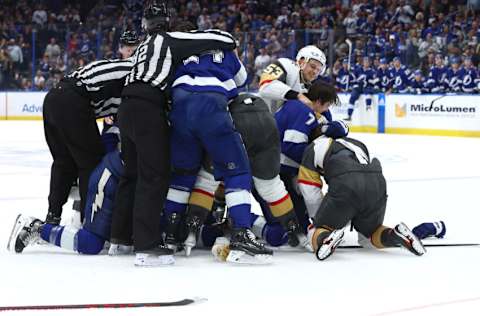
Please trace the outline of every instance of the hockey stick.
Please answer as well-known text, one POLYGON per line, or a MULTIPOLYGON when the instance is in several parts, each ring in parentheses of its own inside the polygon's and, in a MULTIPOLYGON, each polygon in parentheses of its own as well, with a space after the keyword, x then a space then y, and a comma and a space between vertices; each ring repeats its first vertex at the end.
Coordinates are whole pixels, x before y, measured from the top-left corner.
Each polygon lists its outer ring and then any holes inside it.
MULTIPOLYGON (((452 244, 427 244, 423 246, 426 247, 463 247, 476 246, 480 246, 480 244, 478 243, 454 243, 452 244)), ((345 249, 356 249, 365 248, 359 245, 347 245, 345 246, 340 246, 336 248, 345 249)))
POLYGON ((441 95, 441 96, 436 98, 432 100, 430 104, 430 108, 433 108, 434 103, 439 100, 447 96, 448 95, 441 95))
POLYGON ((192 299, 185 299, 177 301, 163 302, 135 303, 115 303, 93 304, 83 304, 47 305, 18 306, 0 306, 0 312, 5 311, 35 310, 43 310, 76 309, 90 309, 94 308, 96 309, 119 308, 129 308, 152 307, 163 307, 184 306, 189 305, 196 302, 206 301, 206 298, 196 298, 192 299))

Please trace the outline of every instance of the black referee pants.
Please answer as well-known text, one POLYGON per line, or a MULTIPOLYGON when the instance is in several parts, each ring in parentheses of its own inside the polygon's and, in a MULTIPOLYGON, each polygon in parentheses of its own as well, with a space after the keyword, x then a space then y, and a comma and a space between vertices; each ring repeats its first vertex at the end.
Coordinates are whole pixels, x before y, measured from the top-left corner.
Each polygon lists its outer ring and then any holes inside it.
POLYGON ((121 145, 122 157, 125 164, 125 174, 120 180, 114 206, 114 210, 112 218, 112 226, 111 237, 114 242, 128 242, 132 235, 135 252, 154 248, 161 242, 160 225, 160 218, 168 190, 170 173, 169 144, 169 130, 165 112, 166 100, 163 95, 153 91, 157 96, 148 99, 135 96, 124 96, 117 115, 122 141, 121 145))
POLYGON ((47 143, 53 158, 50 181, 49 202, 48 210, 57 216, 61 216, 63 206, 67 201, 71 187, 74 181, 79 177, 79 188, 81 200, 81 213, 83 218, 89 176, 104 155, 104 148, 102 144, 94 112, 87 98, 79 94, 67 83, 60 83, 58 87, 51 90, 47 93, 43 105, 44 130, 47 143))

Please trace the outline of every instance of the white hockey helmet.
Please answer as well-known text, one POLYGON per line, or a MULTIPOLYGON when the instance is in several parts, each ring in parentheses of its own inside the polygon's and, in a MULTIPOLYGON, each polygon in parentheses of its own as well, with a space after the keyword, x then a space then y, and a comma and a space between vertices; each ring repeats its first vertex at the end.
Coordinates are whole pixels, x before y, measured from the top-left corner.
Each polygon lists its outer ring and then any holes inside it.
POLYGON ((320 75, 324 73, 326 68, 326 57, 322 50, 321 50, 317 47, 313 45, 309 45, 304 47, 299 50, 296 56, 296 61, 299 62, 303 57, 307 63, 310 59, 313 59, 319 61, 322 65, 322 67, 320 71, 320 75))

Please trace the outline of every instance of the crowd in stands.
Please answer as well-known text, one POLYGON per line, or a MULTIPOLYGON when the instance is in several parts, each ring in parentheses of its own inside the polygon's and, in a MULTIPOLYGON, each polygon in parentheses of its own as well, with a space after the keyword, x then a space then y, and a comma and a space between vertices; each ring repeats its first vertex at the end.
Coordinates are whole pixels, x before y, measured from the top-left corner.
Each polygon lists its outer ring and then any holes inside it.
MULTIPOLYGON (((313 44, 324 50, 330 63, 326 78, 334 82, 344 59, 349 57, 351 71, 361 66, 366 55, 374 65, 379 65, 381 58, 393 66, 393 60, 396 56, 402 65, 410 69, 420 70, 427 81, 436 56, 440 56, 448 68, 453 60, 459 60, 461 64, 470 59, 476 68, 480 60, 480 0, 305 0, 301 1, 265 0, 176 0, 171 8, 174 23, 179 20, 190 20, 200 29, 218 28, 233 33, 239 41, 240 54, 249 72, 249 89, 257 89, 258 75, 265 66, 281 57, 294 58, 297 50, 307 44, 313 44), (352 42, 351 48, 346 42, 346 38, 352 42)), ((3 0, 0 9, 0 90, 48 90, 57 83, 64 74, 95 59, 117 57, 118 38, 124 29, 133 29, 141 33, 140 25, 143 5, 143 0, 100 0, 96 1, 50 0, 3 0)))

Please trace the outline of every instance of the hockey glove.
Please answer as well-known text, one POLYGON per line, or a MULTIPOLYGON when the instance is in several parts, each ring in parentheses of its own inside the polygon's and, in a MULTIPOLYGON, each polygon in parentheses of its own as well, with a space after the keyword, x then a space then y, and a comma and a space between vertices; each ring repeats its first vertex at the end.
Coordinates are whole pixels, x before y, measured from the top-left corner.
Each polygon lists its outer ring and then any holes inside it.
POLYGON ((428 222, 418 225, 412 229, 412 232, 420 239, 424 239, 428 237, 430 237, 443 238, 446 232, 446 227, 444 222, 443 221, 440 221, 436 222, 428 222))

